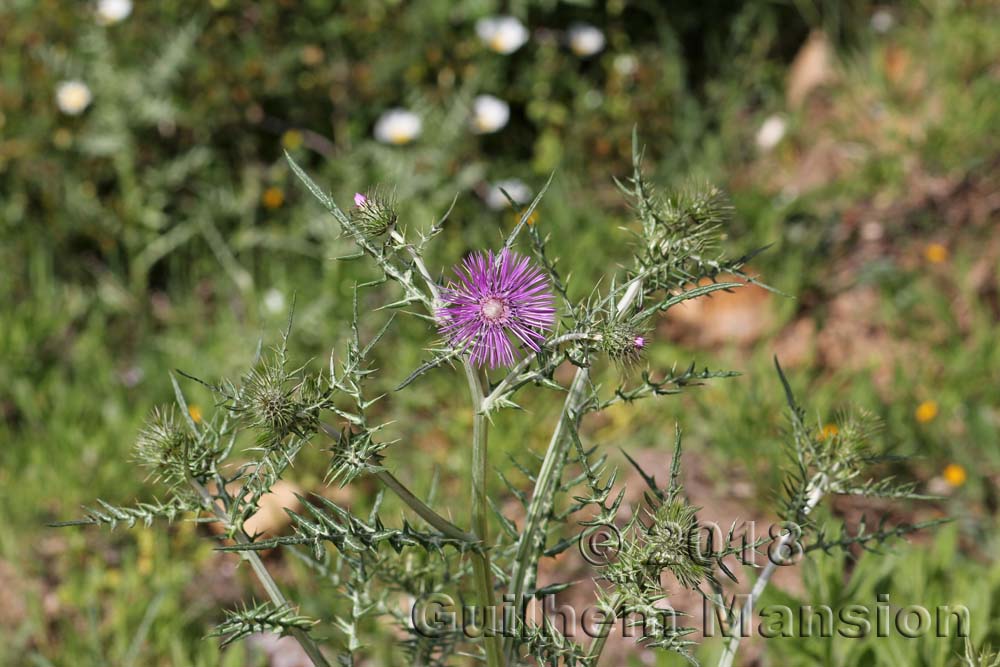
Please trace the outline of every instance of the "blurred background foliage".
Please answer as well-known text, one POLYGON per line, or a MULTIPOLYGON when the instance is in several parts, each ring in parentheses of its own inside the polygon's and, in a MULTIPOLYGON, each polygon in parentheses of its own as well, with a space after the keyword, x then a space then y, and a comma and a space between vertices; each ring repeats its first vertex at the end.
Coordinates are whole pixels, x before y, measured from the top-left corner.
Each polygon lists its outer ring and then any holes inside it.
MULTIPOLYGON (((43 522, 71 517, 94 496, 122 501, 156 494, 129 461, 134 433, 153 404, 170 399, 167 370, 178 366, 210 379, 239 373, 261 339, 273 343, 296 294, 295 350, 304 358, 325 355, 342 337, 353 284, 373 276, 362 264, 336 261, 351 248, 290 173, 282 153, 291 152, 342 204, 375 182, 394 188, 402 225, 423 230, 456 203, 431 260, 442 273, 469 249, 493 245, 514 222, 511 209, 491 207, 497 182, 518 178, 530 192, 557 175, 536 216, 580 297, 629 253, 631 217, 611 178, 627 176, 632 128, 637 124, 655 181, 669 187, 708 178, 731 192, 739 215, 728 235, 734 252, 772 244, 754 263, 762 278, 792 298, 749 289, 699 302, 659 326, 649 364, 657 369, 691 362, 741 370, 743 377, 587 423, 593 441, 665 458, 675 419, 688 432, 688 489, 720 521, 767 516, 778 478, 782 398, 769 362, 776 353, 824 424, 849 405, 865 405, 885 420, 884 445, 914 457, 897 471, 944 497, 929 512, 957 518, 945 537, 919 536, 880 565, 860 559, 857 587, 968 603, 976 641, 1000 642, 1000 575, 995 564, 1000 443, 998 168, 1000 164, 1000 17, 994 2, 945 0, 875 4, 862 0, 699 1, 476 0, 404 2, 301 0, 137 3, 128 16, 111 22, 90 2, 6 0, 0 6, 0 520, 0 664, 153 665, 280 664, 272 647, 235 647, 222 654, 204 636, 226 606, 254 595, 246 577, 187 521, 160 532, 52 532, 43 522), (527 42, 508 54, 479 35, 477 20, 512 14, 527 28, 527 42), (374 140, 378 118, 394 107, 419 115, 423 131, 401 146, 374 140), (494 133, 475 133, 469 125, 476 97, 487 93, 509 103, 509 120, 494 133), (582 23, 597 28, 605 41, 592 53, 573 44, 573 29, 582 23), (90 95, 68 113, 59 85, 82 81, 90 95)), ((443 371, 385 403, 406 445, 389 455, 389 466, 420 489, 439 473, 442 497, 460 497, 468 414, 451 399, 452 376, 443 371)), ((811 641, 748 649, 745 664, 956 664, 959 643, 925 641, 896 649, 863 639, 848 651, 811 641)), ((493 456, 541 446, 557 406, 542 396, 529 414, 498 418, 493 456)), ((407 375, 434 340, 420 321, 400 321, 392 357, 381 360, 387 388, 407 375)), ((296 470, 295 488, 367 504, 374 487, 326 490, 320 454, 296 470)), ((332 604, 319 585, 287 577, 306 612, 323 617, 332 604)), ((835 512, 849 521, 881 509, 843 504, 835 512)), ((808 597, 812 592, 793 579, 780 582, 782 595, 808 597)), ((374 291, 365 296, 369 308, 392 296, 374 291)), ((400 660, 386 647, 374 665, 400 660)), ((848 579, 856 565, 842 563, 835 574, 848 579)), ((206 412, 212 399, 191 387, 206 412)), ((288 575, 296 563, 275 562, 288 575)))

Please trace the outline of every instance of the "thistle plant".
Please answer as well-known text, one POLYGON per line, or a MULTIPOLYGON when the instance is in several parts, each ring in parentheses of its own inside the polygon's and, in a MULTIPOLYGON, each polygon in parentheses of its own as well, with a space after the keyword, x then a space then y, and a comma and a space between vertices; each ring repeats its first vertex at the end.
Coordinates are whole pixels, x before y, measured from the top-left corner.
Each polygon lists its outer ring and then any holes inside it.
MULTIPOLYGON (((583 544, 600 530, 612 526, 619 539, 613 559, 593 564, 599 607, 614 621, 637 613, 662 616, 670 594, 661 576, 670 573, 678 586, 699 591, 726 613, 730 628, 739 625, 740 608, 725 605, 726 585, 738 579, 732 559, 749 565, 767 544, 782 553, 800 544, 805 552, 873 546, 924 525, 834 530, 815 518, 821 500, 837 494, 919 499, 913 485, 872 476, 870 466, 882 460, 871 447, 871 420, 864 415, 844 417, 835 436, 811 426, 778 366, 790 409, 789 465, 780 517, 796 530, 740 544, 737 522, 720 543, 700 544, 699 508, 690 503, 680 482, 682 437, 678 426, 665 485, 624 454, 647 487, 643 504, 627 515, 621 512, 625 491, 603 445, 585 442, 580 418, 620 404, 675 394, 736 373, 691 366, 640 370, 657 316, 684 302, 758 281, 744 268, 759 248, 729 257, 720 243, 732 209, 722 192, 708 185, 661 197, 645 179, 638 141, 634 139, 632 175, 618 183, 637 221, 633 260, 580 300, 574 299, 539 227, 528 223, 546 191, 546 184, 498 246, 466 256, 447 283, 434 277, 447 272, 426 263, 426 248, 442 233, 448 216, 413 236, 399 223, 392 198, 380 190, 355 195, 354 208, 346 212, 288 156, 291 169, 356 246, 382 276, 356 289, 346 344, 334 350, 322 371, 290 363, 288 347, 292 318, 272 353, 257 352, 249 370, 237 381, 187 377, 206 386, 218 397, 218 410, 200 423, 190 417, 181 382, 173 377, 177 405, 156 410, 138 437, 136 457, 166 489, 166 500, 119 508, 101 500, 73 525, 132 526, 189 517, 216 524, 228 542, 218 548, 240 555, 249 565, 269 598, 228 613, 215 633, 226 644, 263 630, 295 637, 315 665, 352 664, 366 654, 373 624, 399 625, 402 650, 414 665, 443 665, 468 654, 492 667, 526 664, 599 665, 608 632, 583 640, 545 620, 502 622, 504 607, 564 592, 569 581, 539 586, 539 563, 583 544), (425 321, 430 358, 398 382, 397 392, 412 389, 428 374, 462 374, 471 404, 469 517, 451 520, 437 510, 433 492, 423 498, 387 470, 386 459, 405 456, 387 437, 380 402, 394 400, 371 389, 376 352, 397 319, 384 311, 425 321), (328 450, 327 483, 345 486, 371 476, 382 488, 366 517, 324 497, 300 497, 303 509, 289 512, 293 533, 271 538, 248 533, 245 523, 308 445, 328 450), (489 456, 488 441, 494 417, 539 390, 560 393, 563 406, 540 457, 515 456, 510 465, 528 481, 520 485, 489 456), (312 619, 287 600, 259 554, 282 548, 339 595, 334 615, 312 619), (455 625, 424 632, 404 607, 440 595, 453 595, 477 607, 477 635, 455 625), (491 468, 523 512, 509 517, 487 490, 491 468), (359 295, 384 284, 397 295, 376 311, 360 312, 359 295), (381 508, 386 493, 395 495, 409 512, 401 521, 385 520, 381 508), (600 386, 591 371, 606 361, 618 366, 616 387, 600 386), (556 369, 567 364, 575 370, 567 387, 556 379, 556 369)), ((679 653, 694 663, 692 629, 670 621, 636 639, 644 646, 679 653)), ((777 565, 774 559, 761 571, 747 604, 758 598, 777 565)), ((732 634, 719 665, 731 665, 740 641, 732 634)))

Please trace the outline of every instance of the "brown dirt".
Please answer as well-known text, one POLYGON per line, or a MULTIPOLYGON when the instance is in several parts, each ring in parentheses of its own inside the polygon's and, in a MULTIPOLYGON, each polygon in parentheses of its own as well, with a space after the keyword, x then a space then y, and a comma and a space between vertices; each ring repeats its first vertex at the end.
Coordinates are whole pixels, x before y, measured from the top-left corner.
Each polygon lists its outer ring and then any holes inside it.
MULTIPOLYGON (((744 348, 752 345, 773 329, 774 322, 773 305, 773 294, 762 287, 752 284, 725 292, 719 291, 699 298, 686 301, 670 309, 660 326, 658 334, 662 338, 697 347, 709 348, 722 344, 729 344, 744 348)), ((744 282, 740 277, 724 274, 717 277, 717 282, 744 282)), ((711 280, 705 279, 699 285, 709 284, 711 280)))

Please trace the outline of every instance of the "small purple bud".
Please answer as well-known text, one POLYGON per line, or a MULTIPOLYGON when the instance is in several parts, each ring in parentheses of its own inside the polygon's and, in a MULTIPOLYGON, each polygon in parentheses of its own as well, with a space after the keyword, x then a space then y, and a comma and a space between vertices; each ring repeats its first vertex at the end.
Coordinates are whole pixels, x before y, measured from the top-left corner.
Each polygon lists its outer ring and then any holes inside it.
POLYGON ((396 221, 396 215, 391 197, 387 195, 379 188, 372 188, 367 194, 355 193, 353 201, 355 205, 350 214, 356 229, 369 240, 382 235, 392 228, 396 221))
POLYGON ((609 320, 598 332, 600 336, 600 345, 604 352, 608 354, 609 358, 623 366, 630 366, 636 363, 642 358, 642 354, 649 340, 648 336, 638 323, 631 321, 609 320))

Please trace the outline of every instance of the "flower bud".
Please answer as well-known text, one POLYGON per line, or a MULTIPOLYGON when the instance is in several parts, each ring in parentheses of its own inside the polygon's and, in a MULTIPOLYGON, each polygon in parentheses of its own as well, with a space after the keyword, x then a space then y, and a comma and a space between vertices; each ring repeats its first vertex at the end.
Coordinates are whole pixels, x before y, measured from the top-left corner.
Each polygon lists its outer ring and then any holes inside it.
POLYGON ((265 364, 262 368, 253 370, 245 379, 244 398, 237 410, 245 415, 251 425, 269 433, 280 437, 288 433, 295 422, 299 409, 293 396, 293 392, 285 386, 286 379, 280 366, 265 364))
POLYGON ((351 212, 351 219, 365 238, 370 239, 379 237, 390 231, 395 225, 397 217, 391 196, 385 195, 380 189, 376 189, 366 194, 356 193, 354 197, 355 205, 351 212))
POLYGON ((650 525, 646 535, 645 555, 644 562, 651 572, 670 571, 683 586, 694 589, 705 577, 710 575, 710 561, 702 551, 699 539, 699 526, 694 507, 678 501, 662 504, 649 514, 650 525))
POLYGON ((631 322, 623 321, 611 321, 606 324, 600 333, 600 347, 614 361, 626 366, 632 365, 639 361, 645 348, 648 344, 649 338, 645 331, 631 322))
POLYGON ((155 408, 137 438, 135 446, 136 459, 151 470, 154 476, 172 485, 185 481, 187 461, 193 457, 194 439, 187 427, 178 417, 172 405, 171 406, 165 409, 155 408))

